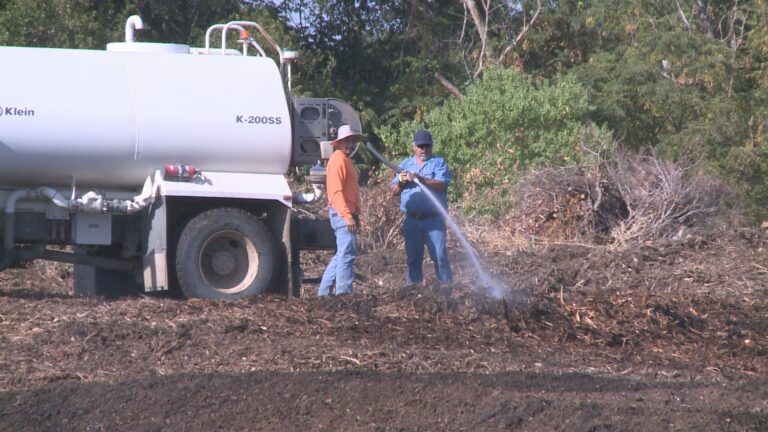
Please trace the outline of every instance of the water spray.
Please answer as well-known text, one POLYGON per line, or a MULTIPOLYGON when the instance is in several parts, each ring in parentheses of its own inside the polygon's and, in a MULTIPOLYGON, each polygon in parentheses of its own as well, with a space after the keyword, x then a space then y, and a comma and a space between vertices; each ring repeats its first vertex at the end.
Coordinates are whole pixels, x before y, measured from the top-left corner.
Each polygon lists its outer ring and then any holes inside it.
MULTIPOLYGON (((460 229, 427 186, 422 183, 417 177, 414 181, 427 195, 441 214, 459 240, 477 272, 481 282, 488 295, 498 299, 503 298, 506 290, 505 286, 491 277, 482 266, 478 252, 473 248, 463 234, 460 229)), ((366 147, 375 157, 392 170, 399 174, 402 170, 399 166, 395 165, 375 149, 371 143, 367 142, 366 147)))

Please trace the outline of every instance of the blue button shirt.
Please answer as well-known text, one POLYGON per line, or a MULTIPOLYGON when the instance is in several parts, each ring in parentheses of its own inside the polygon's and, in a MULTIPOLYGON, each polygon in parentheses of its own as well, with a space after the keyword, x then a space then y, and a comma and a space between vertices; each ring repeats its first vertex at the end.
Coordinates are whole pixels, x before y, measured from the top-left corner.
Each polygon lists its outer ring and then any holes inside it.
MULTIPOLYGON (((415 156, 406 159, 400 163, 399 167, 406 171, 413 172, 426 179, 436 179, 448 184, 450 183, 452 176, 446 162, 442 157, 432 156, 420 166, 416 163, 418 162, 415 156)), ((400 209, 405 213, 409 212, 424 213, 434 213, 439 212, 432 201, 420 187, 414 183, 409 183, 402 189, 401 196, 400 209)), ((431 189, 430 190, 435 196, 444 208, 447 208, 447 191, 438 192, 431 189)), ((391 182, 393 186, 398 183, 397 174, 391 182)))

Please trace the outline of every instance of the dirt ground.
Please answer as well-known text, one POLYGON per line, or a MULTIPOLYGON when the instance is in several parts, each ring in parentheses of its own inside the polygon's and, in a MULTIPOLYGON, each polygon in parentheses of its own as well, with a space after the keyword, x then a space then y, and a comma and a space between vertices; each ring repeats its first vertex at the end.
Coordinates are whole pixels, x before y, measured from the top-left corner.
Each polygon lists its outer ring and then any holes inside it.
POLYGON ((388 248, 362 254, 356 265, 356 292, 349 296, 319 299, 313 294, 328 253, 305 254, 305 291, 300 299, 269 295, 232 303, 145 296, 112 300, 73 297, 70 267, 41 263, 0 274, 0 431, 202 431, 225 430, 420 431, 558 430, 569 431, 766 431, 768 422, 768 235, 758 231, 741 231, 715 237, 691 237, 619 251, 588 245, 548 244, 481 251, 484 267, 508 288, 503 299, 489 297, 460 248, 451 249, 456 281, 452 286, 404 287, 404 253, 388 248))

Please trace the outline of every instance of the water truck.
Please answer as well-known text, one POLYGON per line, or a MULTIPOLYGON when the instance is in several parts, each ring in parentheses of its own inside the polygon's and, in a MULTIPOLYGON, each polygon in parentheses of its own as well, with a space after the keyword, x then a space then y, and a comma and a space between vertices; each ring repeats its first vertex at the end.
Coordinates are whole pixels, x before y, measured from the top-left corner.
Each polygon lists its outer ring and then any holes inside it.
POLYGON ((299 53, 281 48, 257 22, 235 21, 211 26, 206 33, 204 47, 136 41, 136 32, 145 25, 139 16, 130 16, 125 25, 125 41, 107 44, 106 50, 0 47, 0 240, 0 270, 38 259, 74 263, 74 290, 79 295, 116 295, 133 290, 156 292, 178 287, 186 297, 233 300, 273 291, 298 296, 301 281, 300 250, 334 248, 334 236, 327 221, 295 217, 294 207, 321 198, 325 179, 321 161, 329 156, 328 141, 335 139, 338 127, 347 123, 360 132, 360 118, 348 103, 338 99, 297 97, 291 94, 291 66, 299 53), (285 175, 298 166, 310 166, 311 192, 292 191, 285 175))

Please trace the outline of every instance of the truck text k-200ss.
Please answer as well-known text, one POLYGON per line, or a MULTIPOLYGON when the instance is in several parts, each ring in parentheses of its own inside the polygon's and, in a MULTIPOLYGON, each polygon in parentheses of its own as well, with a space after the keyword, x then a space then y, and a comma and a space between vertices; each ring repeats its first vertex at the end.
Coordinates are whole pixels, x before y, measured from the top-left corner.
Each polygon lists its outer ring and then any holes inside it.
POLYGON ((108 295, 137 287, 146 292, 167 290, 176 283, 187 298, 237 299, 272 290, 295 295, 300 286, 299 250, 333 248, 333 236, 325 221, 292 219, 291 206, 320 198, 325 176, 320 164, 311 171, 316 187, 313 193, 293 193, 285 176, 291 166, 316 163, 327 156, 327 141, 334 140, 338 126, 348 124, 360 131, 360 119, 348 103, 332 98, 307 98, 291 96, 290 68, 298 53, 284 50, 255 22, 236 21, 209 27, 204 47, 135 41, 135 31, 144 27, 140 16, 131 16, 126 23, 126 42, 110 43, 105 51, 14 47, 0 47, 0 239, 0 271, 20 262, 42 259, 75 263, 75 293, 108 295), (236 48, 226 47, 234 31, 239 36, 236 48), (268 57, 259 42, 265 45, 278 60, 268 57), (221 37, 221 46, 212 48, 211 39, 221 37))

